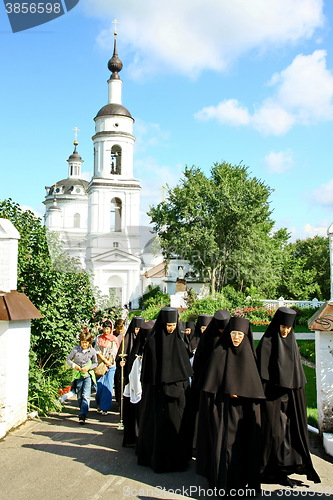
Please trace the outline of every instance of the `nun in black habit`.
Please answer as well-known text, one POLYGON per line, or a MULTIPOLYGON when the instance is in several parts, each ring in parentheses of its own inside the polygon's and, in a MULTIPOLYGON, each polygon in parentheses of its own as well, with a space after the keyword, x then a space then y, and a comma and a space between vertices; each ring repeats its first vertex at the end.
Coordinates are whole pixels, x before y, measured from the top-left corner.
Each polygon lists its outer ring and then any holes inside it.
POLYGON ((216 345, 216 344, 228 323, 230 318, 230 313, 225 310, 217 310, 208 325, 202 333, 194 355, 192 366, 193 370, 193 375, 191 385, 191 412, 193 443, 193 448, 196 449, 196 432, 198 407, 199 407, 200 392, 202 388, 202 379, 205 368, 216 345))
POLYGON ((142 385, 141 413, 137 448, 138 460, 138 465, 148 465, 156 472, 164 472, 185 470, 191 457, 191 445, 188 435, 188 412, 187 403, 189 396, 189 378, 193 374, 183 338, 179 330, 177 309, 165 307, 161 310, 154 326, 148 337, 144 347, 141 377, 142 385))
POLYGON ((128 374, 127 360, 130 354, 135 338, 139 331, 141 325, 144 321, 144 317, 134 316, 131 321, 128 327, 124 336, 124 345, 121 341, 119 348, 116 359, 115 387, 115 393, 116 399, 120 404, 121 392, 121 377, 123 376, 125 381, 128 374), (122 371, 121 367, 122 362, 124 365, 122 371), (124 354, 126 356, 121 356, 124 354))
POLYGON ((183 336, 187 351, 190 359, 192 359, 193 355, 193 349, 192 351, 191 341, 194 335, 195 327, 195 322, 191 321, 186 321, 188 322, 183 322, 183 332, 184 332, 183 336))
POLYGON ((257 493, 260 487, 260 400, 264 399, 264 394, 256 363, 251 327, 248 319, 237 317, 232 317, 213 351, 205 371, 200 398, 197 435, 197 449, 196 472, 206 477, 210 487, 215 487, 228 493, 247 488, 257 493))
POLYGON ((281 307, 276 312, 271 322, 257 347, 258 367, 263 383, 266 399, 262 404, 262 439, 263 443, 262 468, 263 482, 275 482, 283 485, 294 486, 293 481, 287 476, 293 473, 306 475, 309 480, 319 484, 320 479, 313 466, 309 450, 305 393, 304 388, 306 381, 294 332, 296 312, 290 308, 281 307))
POLYGON ((140 409, 142 393, 142 386, 140 377, 142 364, 143 349, 147 338, 154 325, 155 321, 152 320, 141 324, 139 331, 135 337, 132 348, 127 359, 127 375, 125 378, 125 383, 123 403, 123 418, 124 428, 123 441, 122 445, 125 447, 135 445, 137 440, 140 416, 140 409))
POLYGON ((192 387, 196 389, 200 389, 202 374, 204 369, 209 359, 209 358, 226 327, 230 319, 230 313, 225 310, 217 310, 209 324, 202 334, 196 350, 193 362, 193 378, 192 387))
POLYGON ((201 338, 206 329, 211 322, 213 318, 213 316, 211 315, 207 315, 203 314, 198 316, 197 321, 195 325, 195 328, 194 333, 191 339, 190 344, 192 353, 195 354, 197 348, 201 338))

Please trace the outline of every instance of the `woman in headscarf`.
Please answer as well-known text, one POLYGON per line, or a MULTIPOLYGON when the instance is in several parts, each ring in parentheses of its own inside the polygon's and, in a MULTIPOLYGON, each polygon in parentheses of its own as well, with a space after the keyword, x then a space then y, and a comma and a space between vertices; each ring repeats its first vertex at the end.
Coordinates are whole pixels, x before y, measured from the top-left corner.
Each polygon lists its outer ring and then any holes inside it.
POLYGON ((116 367, 115 361, 118 349, 117 337, 113 333, 113 325, 111 320, 107 320, 102 323, 103 333, 97 336, 95 343, 95 348, 99 364, 96 368, 97 382, 96 401, 98 408, 98 412, 103 415, 106 415, 111 408, 114 382, 114 378, 116 367), (105 372, 103 375, 98 371, 101 364, 104 368, 105 372))
POLYGON ((252 489, 257 492, 260 488, 260 402, 264 397, 262 385, 256 364, 251 327, 248 319, 237 317, 232 317, 220 338, 207 364, 202 385, 198 419, 196 472, 206 477, 210 486, 222 489, 227 493, 232 491, 236 494, 237 490, 252 489))
POLYGON ((294 332, 296 312, 290 308, 281 307, 276 312, 271 322, 257 347, 258 367, 263 383, 266 399, 262 406, 262 437, 263 443, 262 466, 263 482, 276 482, 283 485, 293 486, 293 481, 287 476, 294 473, 306 474, 308 479, 316 483, 321 481, 313 467, 309 449, 305 393, 304 388, 306 381, 294 332))
POLYGON ((179 329, 177 309, 166 307, 161 310, 154 326, 145 343, 141 376, 142 384, 142 393, 140 423, 137 450, 139 465, 148 465, 156 472, 178 471, 187 469, 192 449, 188 438, 187 411, 186 405, 189 395, 189 379, 192 373, 189 359, 183 339, 179 329))
POLYGON ((123 405, 123 420, 124 426, 123 447, 135 445, 137 439, 139 423, 140 409, 142 390, 141 377, 142 359, 144 346, 148 335, 154 326, 155 321, 143 322, 134 340, 132 348, 127 359, 127 370, 128 374, 125 379, 125 383, 123 405))

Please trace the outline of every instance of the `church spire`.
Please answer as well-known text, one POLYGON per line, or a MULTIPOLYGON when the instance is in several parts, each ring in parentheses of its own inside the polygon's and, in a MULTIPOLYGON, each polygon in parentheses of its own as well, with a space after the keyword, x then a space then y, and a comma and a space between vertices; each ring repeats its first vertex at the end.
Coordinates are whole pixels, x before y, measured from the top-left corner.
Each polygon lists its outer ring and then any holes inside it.
POLYGON ((115 24, 114 33, 114 47, 113 54, 112 58, 108 61, 108 67, 111 72, 112 73, 108 82, 108 102, 111 104, 122 104, 122 81, 119 76, 118 72, 119 73, 123 67, 123 63, 118 57, 116 40, 117 34, 116 28, 117 20, 114 20, 113 23, 115 24))
POLYGON ((113 21, 114 25, 114 49, 112 58, 109 60, 108 64, 108 68, 111 72, 112 73, 110 79, 118 79, 120 78, 118 74, 122 69, 123 67, 122 61, 119 59, 117 51, 116 39, 117 35, 116 26, 119 23, 116 19, 113 21))
POLYGON ((74 151, 69 157, 67 161, 68 163, 68 178, 80 178, 81 176, 81 166, 83 162, 83 161, 80 155, 78 154, 77 149, 78 143, 77 138, 77 134, 79 130, 78 127, 74 127, 74 141, 73 143, 74 147, 74 151))

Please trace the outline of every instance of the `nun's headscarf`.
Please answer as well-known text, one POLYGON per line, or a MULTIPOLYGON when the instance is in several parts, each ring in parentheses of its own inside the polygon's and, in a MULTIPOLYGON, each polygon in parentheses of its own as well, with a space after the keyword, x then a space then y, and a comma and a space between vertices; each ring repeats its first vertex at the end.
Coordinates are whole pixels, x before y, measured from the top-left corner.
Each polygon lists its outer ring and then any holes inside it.
POLYGON ((225 329, 230 319, 230 313, 225 310, 217 310, 215 313, 207 328, 202 334, 196 350, 193 362, 193 370, 194 374, 193 381, 194 386, 200 388, 202 381, 202 375, 209 358, 221 335, 220 331, 225 329))
POLYGON ((258 366, 262 379, 268 381, 272 384, 278 386, 293 389, 304 387, 306 380, 301 362, 299 350, 297 345, 294 331, 294 327, 296 318, 296 310, 284 307, 280 307, 276 312, 272 320, 265 333, 261 339, 257 348, 258 366), (282 338, 280 331, 280 325, 290 326, 292 329, 286 338, 282 338))
POLYGON ((178 325, 178 310, 174 308, 164 307, 160 312, 152 329, 147 338, 144 349, 142 371, 142 382, 154 385, 173 383, 188 380, 192 374, 192 370, 190 364, 184 341, 178 325), (167 333, 166 326, 167 323, 176 323, 176 329, 171 333, 167 333))
POLYGON ((203 388, 205 392, 237 395, 239 397, 255 399, 265 399, 261 380, 257 368, 251 327, 250 323, 247 319, 239 317, 232 317, 223 333, 212 354, 206 369, 205 377, 203 388), (232 342, 230 332, 235 330, 245 333, 243 340, 239 346, 235 347, 232 342))

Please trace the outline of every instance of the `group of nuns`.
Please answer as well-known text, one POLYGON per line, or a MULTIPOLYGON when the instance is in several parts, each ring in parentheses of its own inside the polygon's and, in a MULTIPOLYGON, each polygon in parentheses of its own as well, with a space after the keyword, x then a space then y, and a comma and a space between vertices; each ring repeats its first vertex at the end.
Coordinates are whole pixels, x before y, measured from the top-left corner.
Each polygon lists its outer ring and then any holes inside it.
POLYGON ((231 317, 226 310, 219 310, 212 316, 200 314, 196 324, 179 322, 178 309, 165 307, 160 312, 155 322, 145 322, 143 318, 133 318, 125 337, 126 351, 124 405, 124 446, 135 445, 139 465, 149 466, 157 473, 186 470, 194 454, 196 472, 207 479, 209 487, 225 491, 250 489, 260 493, 261 483, 275 483, 292 487, 295 483, 288 475, 295 474, 306 475, 307 479, 317 483, 320 479, 313 466, 309 450, 305 395, 304 388, 306 381, 294 332, 296 314, 294 310, 282 307, 278 309, 255 350, 250 322, 245 317, 231 317))

